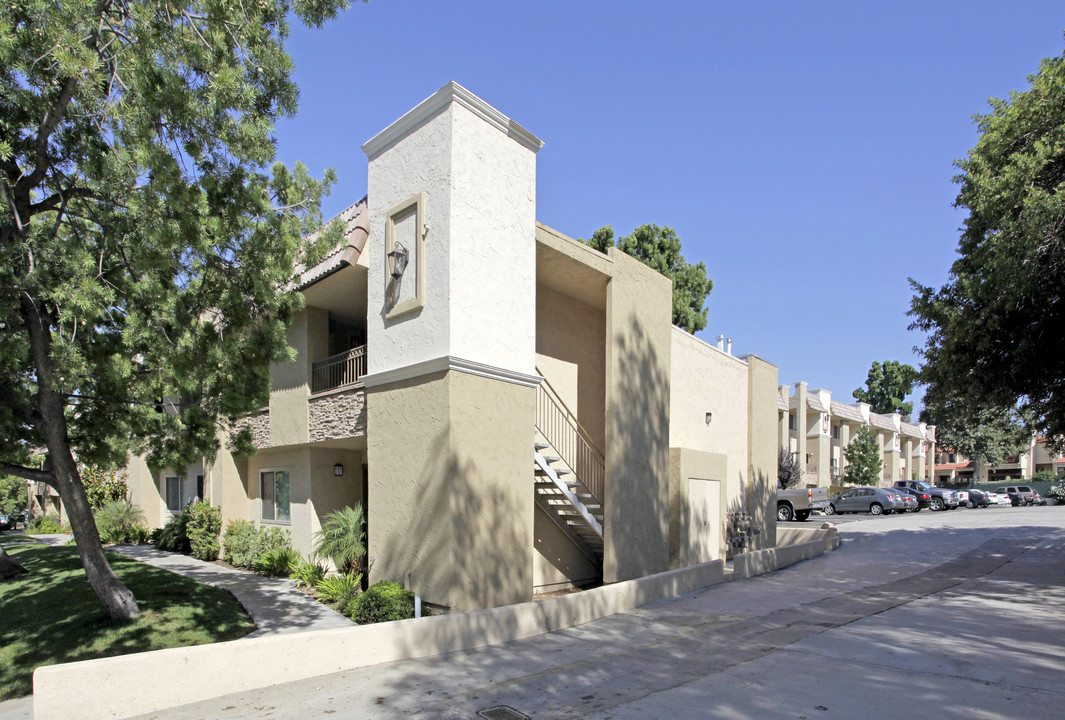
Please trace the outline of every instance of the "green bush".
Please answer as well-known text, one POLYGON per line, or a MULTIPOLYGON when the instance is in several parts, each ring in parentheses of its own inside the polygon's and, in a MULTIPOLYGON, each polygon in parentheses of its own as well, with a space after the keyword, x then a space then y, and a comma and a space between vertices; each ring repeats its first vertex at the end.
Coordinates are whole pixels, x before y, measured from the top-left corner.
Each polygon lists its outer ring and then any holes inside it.
POLYGON ((27 532, 31 534, 59 534, 65 532, 57 516, 51 514, 47 514, 30 521, 27 527, 27 532))
POLYGON ((361 574, 348 573, 324 578, 316 586, 316 591, 321 598, 329 602, 336 602, 345 594, 352 596, 359 591, 361 580, 361 574))
POLYGON ((407 619, 414 617, 414 594, 393 581, 382 581, 372 585, 352 602, 349 608, 349 614, 352 619, 361 624, 407 619))
POLYGON ((292 548, 291 539, 291 532, 286 528, 275 526, 267 526, 265 527, 260 527, 257 541, 256 554, 261 555, 271 551, 284 549, 289 550, 292 548))
POLYGON ((249 568, 253 567, 257 553, 258 529, 250 520, 233 520, 228 523, 222 540, 223 554, 223 559, 228 563, 235 566, 249 568))
POLYGON ((204 500, 199 500, 189 505, 186 511, 187 523, 187 530, 192 556, 198 559, 210 562, 218 559, 220 550, 219 537, 222 529, 221 514, 221 508, 214 506, 204 500))
POLYGON ((310 561, 310 560, 303 559, 297 563, 290 574, 290 578, 294 580, 297 587, 304 586, 312 588, 316 587, 325 577, 326 569, 319 563, 310 561))
POLYGON ((108 544, 114 543, 137 544, 147 533, 143 511, 126 499, 110 501, 97 511, 95 518, 101 541, 108 544))
POLYGON ((276 548, 260 554, 255 561, 255 570, 265 575, 278 577, 283 576, 288 576, 301 560, 300 554, 291 548, 276 548))
POLYGON ((353 506, 346 507, 328 514, 324 518, 321 530, 316 534, 315 555, 320 558, 332 558, 341 574, 359 571, 359 558, 365 554, 365 515, 361 503, 357 503, 353 506))
POLYGON ((160 529, 152 533, 152 542, 158 550, 188 554, 191 550, 187 530, 187 514, 183 512, 174 516, 160 529))

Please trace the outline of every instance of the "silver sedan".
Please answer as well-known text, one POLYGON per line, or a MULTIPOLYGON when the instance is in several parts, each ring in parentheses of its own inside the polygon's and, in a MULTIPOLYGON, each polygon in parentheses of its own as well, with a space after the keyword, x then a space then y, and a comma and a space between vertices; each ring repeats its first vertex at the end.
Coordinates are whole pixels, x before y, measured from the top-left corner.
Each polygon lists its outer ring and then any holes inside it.
POLYGON ((906 504, 895 490, 884 488, 873 488, 865 487, 849 489, 830 499, 825 511, 828 514, 851 512, 868 512, 875 515, 886 514, 893 512, 905 512, 906 504))

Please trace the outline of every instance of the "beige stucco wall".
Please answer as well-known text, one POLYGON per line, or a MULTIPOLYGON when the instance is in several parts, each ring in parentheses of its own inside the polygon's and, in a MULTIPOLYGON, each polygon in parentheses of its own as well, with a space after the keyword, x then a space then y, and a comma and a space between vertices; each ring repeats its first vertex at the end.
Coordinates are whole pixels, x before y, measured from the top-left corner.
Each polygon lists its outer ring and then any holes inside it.
POLYGON ((762 531, 753 538, 752 549, 757 550, 776 546, 776 536, 777 440, 778 367, 751 354, 744 358, 748 368, 748 412, 747 453, 748 463, 747 506, 752 518, 752 525, 762 531))
POLYGON ((147 525, 152 528, 160 527, 163 523, 162 512, 165 503, 160 494, 157 476, 153 474, 142 456, 131 456, 125 469, 131 502, 143 511, 147 525))
POLYGON ((669 441, 670 447, 680 447, 721 455, 727 458, 727 467, 723 478, 727 495, 726 512, 749 511, 746 495, 748 475, 748 364, 742 360, 726 353, 674 326, 671 332, 671 369, 669 441), (706 412, 712 412, 712 420, 708 426, 705 421, 706 412))
POLYGON ((604 378, 605 348, 605 312, 538 283, 536 302, 536 346, 537 368, 561 397, 598 447, 602 449, 605 443, 605 387, 604 378))
POLYGON ((607 292, 606 327, 606 466, 604 562, 604 582, 614 582, 662 571, 669 567, 669 514, 668 510, 670 366, 670 343, 672 308, 671 281, 613 247, 608 254, 614 264, 607 292))
MULTIPOLYGON (((261 525, 283 527, 291 532, 293 548, 307 556, 312 552, 315 534, 321 527, 321 519, 327 513, 353 503, 361 499, 361 475, 362 453, 356 450, 322 447, 303 446, 267 450, 255 454, 247 459, 247 498, 248 518, 261 525), (290 521, 287 523, 262 519, 260 477, 260 471, 283 469, 289 471, 290 495, 290 521), (345 476, 338 478, 333 476, 333 465, 339 462, 345 466, 345 476)), ((239 517, 239 498, 228 510, 239 517)))
POLYGON ((533 581, 533 481, 532 438, 535 389, 453 370, 370 388, 367 399, 369 432, 368 439, 370 556, 374 563, 370 582, 385 579, 399 580, 430 602, 457 610, 499 606, 529 599, 533 581))
POLYGON ((727 503, 726 484, 728 458, 721 454, 698 451, 686 448, 670 448, 669 483, 669 522, 670 526, 669 545, 671 570, 725 557, 725 544, 724 509, 727 503), (713 483, 712 487, 718 490, 716 506, 718 517, 714 526, 708 527, 695 522, 699 536, 693 535, 693 514, 701 514, 701 508, 693 508, 691 492, 695 482, 713 483), (713 557, 697 557, 696 549, 708 550, 713 549, 713 557))
POLYGON ((294 315, 287 337, 289 346, 296 352, 296 360, 292 362, 271 364, 272 389, 269 402, 270 444, 274 446, 303 444, 309 441, 308 398, 310 394, 310 379, 313 362, 328 356, 328 312, 320 308, 308 307, 294 315))

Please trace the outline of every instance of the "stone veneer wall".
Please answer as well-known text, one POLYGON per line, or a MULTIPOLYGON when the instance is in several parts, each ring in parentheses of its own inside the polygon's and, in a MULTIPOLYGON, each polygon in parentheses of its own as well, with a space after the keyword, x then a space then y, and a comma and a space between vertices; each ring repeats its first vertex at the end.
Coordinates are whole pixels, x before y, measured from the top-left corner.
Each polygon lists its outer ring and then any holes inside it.
POLYGON ((315 396, 309 399, 309 422, 311 443, 338 438, 366 436, 366 415, 365 388, 357 387, 315 396))
POLYGON ((250 416, 237 421, 234 429, 238 431, 248 427, 250 428, 252 435, 252 441, 256 448, 260 450, 271 446, 270 437, 270 418, 268 410, 263 410, 259 414, 250 416))

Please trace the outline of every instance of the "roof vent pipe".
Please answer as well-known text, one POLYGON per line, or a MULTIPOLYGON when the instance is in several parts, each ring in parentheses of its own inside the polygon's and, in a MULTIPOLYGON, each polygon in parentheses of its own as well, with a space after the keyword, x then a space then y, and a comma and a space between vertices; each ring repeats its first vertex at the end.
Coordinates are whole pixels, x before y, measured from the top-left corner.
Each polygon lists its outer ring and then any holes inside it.
POLYGON ((717 336, 717 349, 724 351, 724 341, 725 337, 722 333, 717 336))
POLYGON ((726 352, 729 355, 733 354, 732 353, 732 339, 731 337, 727 339, 726 352))

